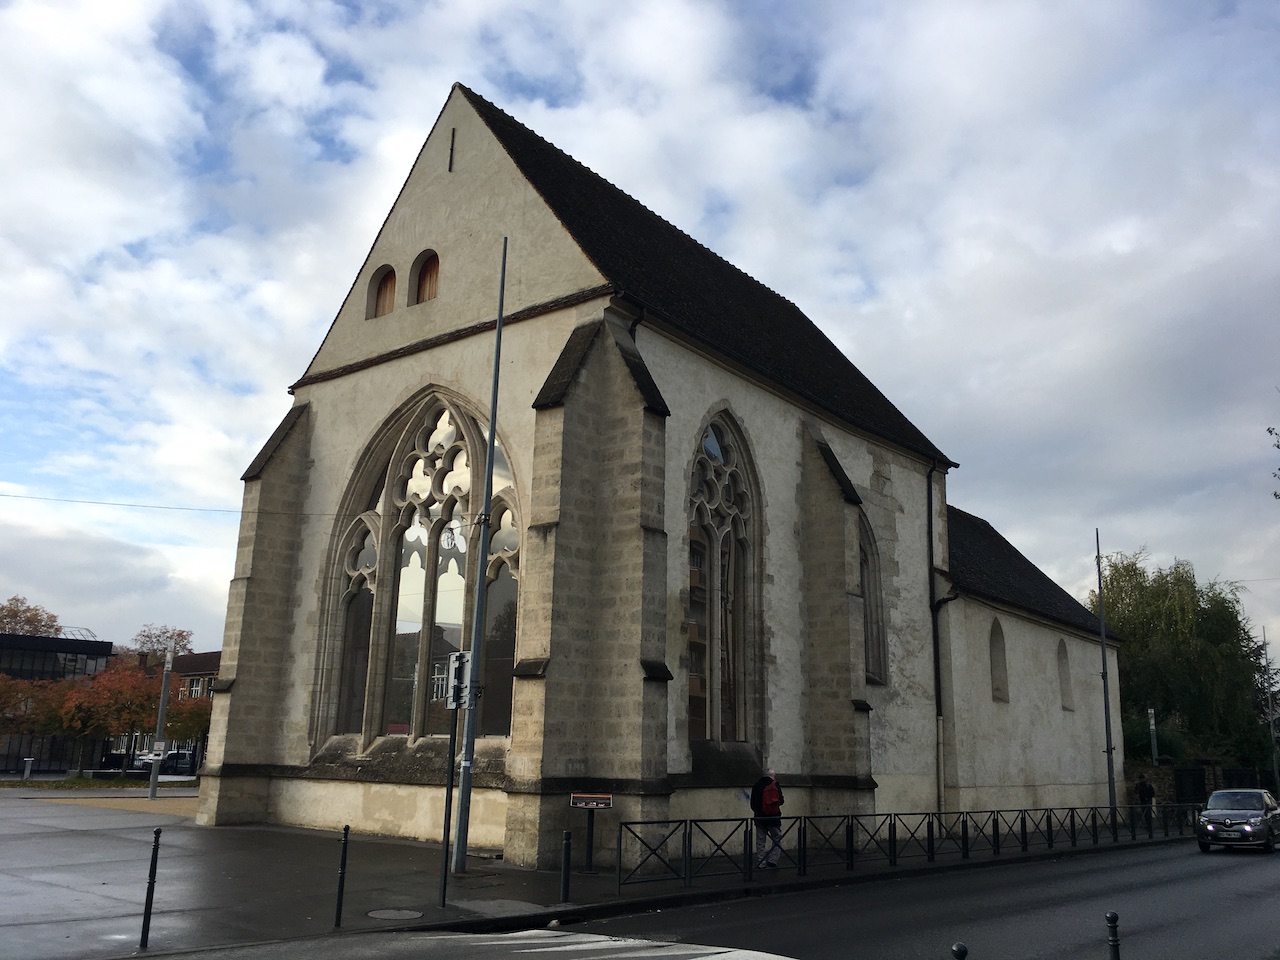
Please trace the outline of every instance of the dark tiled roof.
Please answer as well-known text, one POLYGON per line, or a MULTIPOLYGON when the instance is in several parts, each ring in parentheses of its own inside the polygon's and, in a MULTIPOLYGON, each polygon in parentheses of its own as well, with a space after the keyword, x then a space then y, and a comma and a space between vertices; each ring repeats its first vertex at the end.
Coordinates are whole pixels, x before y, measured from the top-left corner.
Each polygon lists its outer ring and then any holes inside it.
POLYGON ((1024 556, 986 521, 949 505, 947 509, 950 578, 959 591, 1001 602, 1095 635, 1099 632, 1099 622, 1096 616, 1053 581, 1024 556))
POLYGON ((173 673, 183 676, 206 674, 216 674, 220 665, 221 651, 214 651, 178 655, 174 657, 173 673))
POLYGON ((942 464, 954 465, 837 348, 795 305, 732 265, 460 83, 456 85, 587 256, 620 294, 635 299, 699 345, 794 393, 850 425, 942 464))

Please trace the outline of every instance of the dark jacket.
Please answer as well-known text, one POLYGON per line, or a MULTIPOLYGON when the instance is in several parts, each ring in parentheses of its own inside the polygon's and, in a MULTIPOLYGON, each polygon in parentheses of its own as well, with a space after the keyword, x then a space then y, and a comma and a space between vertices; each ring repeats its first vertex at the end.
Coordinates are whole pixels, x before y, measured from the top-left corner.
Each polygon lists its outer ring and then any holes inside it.
MULTIPOLYGON (((776 823, 780 821, 780 817, 776 815, 762 815, 762 797, 765 787, 770 783, 775 782, 774 778, 764 775, 756 781, 751 790, 750 799, 750 807, 757 820, 772 821, 776 823)), ((778 784, 779 803, 786 803, 780 784, 778 784)))

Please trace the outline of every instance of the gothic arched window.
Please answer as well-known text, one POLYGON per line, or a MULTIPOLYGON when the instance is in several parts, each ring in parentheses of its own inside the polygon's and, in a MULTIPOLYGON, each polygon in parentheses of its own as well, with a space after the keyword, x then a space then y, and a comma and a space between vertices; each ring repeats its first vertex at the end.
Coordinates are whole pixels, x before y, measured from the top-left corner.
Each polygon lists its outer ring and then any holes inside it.
POLYGON ((348 534, 343 559, 343 589, 338 621, 342 636, 337 698, 337 733, 362 733, 367 741, 377 736, 447 734, 453 713, 445 706, 449 654, 470 648, 472 615, 477 580, 486 591, 486 642, 482 655, 479 733, 483 735, 509 735, 518 596, 519 522, 502 489, 510 486, 510 469, 499 447, 495 449, 495 497, 489 561, 481 571, 476 554, 480 532, 473 512, 480 508, 487 430, 453 404, 434 398, 420 406, 401 435, 386 470, 385 490, 373 509, 361 515, 348 534), (378 570, 386 583, 376 590, 378 570))
POLYGON ((879 685, 887 683, 888 655, 879 556, 875 540, 869 524, 864 516, 859 517, 859 568, 863 605, 863 627, 865 674, 867 682, 879 685))
POLYGON ((1009 702, 1010 698, 1004 633, 998 619, 993 619, 989 637, 989 653, 992 699, 998 702, 1009 702))
POLYGON ((689 554, 689 613, 686 624, 688 640, 688 739, 728 742, 749 740, 752 664, 748 639, 750 632, 753 544, 752 496, 743 458, 726 424, 715 422, 706 429, 694 460, 690 499, 689 554))
POLYGON ((1069 655, 1065 639, 1060 637, 1057 650, 1057 665, 1061 705, 1064 710, 1071 711, 1075 709, 1074 693, 1069 660, 1069 655))

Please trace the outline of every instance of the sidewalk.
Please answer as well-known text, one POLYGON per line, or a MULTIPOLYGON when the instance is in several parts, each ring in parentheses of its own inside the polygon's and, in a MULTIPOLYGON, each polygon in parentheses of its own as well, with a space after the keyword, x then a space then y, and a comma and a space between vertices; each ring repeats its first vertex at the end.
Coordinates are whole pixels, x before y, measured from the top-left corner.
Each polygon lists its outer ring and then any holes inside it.
MULTIPOLYGON (((316 958, 349 956, 350 934, 371 931, 440 929, 487 932, 545 926, 549 923, 865 880, 903 871, 872 864, 852 872, 824 870, 804 879, 787 870, 753 882, 734 877, 700 879, 690 890, 675 881, 618 888, 614 872, 570 874, 569 903, 561 903, 561 874, 517 868, 497 859, 471 857, 465 876, 449 876, 446 906, 440 908, 441 850, 438 844, 354 835, 349 840, 341 928, 335 930, 341 834, 270 825, 207 828, 194 826, 195 788, 167 788, 152 802, 144 789, 55 791, 10 789, 0 791, 0 960, 92 960, 137 956, 155 828, 161 828, 148 957, 225 945, 246 945, 218 956, 253 958, 276 956, 270 943, 311 937, 306 954, 316 958)), ((964 861, 967 867, 991 861, 964 861)))

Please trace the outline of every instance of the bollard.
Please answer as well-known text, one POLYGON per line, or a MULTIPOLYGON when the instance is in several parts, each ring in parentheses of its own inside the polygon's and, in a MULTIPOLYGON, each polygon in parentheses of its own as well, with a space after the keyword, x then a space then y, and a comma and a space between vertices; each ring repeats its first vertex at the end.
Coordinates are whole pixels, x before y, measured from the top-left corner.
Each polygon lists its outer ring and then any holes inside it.
POLYGON ((968 955, 968 947, 962 942, 956 942, 951 949, 952 956, 957 960, 964 960, 968 955))
POLYGON ((350 826, 344 824, 342 837, 340 842, 341 846, 336 905, 334 927, 337 928, 341 927, 345 885, 345 877, 347 861, 350 826))
POLYGON ((154 896, 160 838, 162 832, 162 828, 155 828, 144 910, 143 924, 139 946, 139 950, 146 950, 148 946, 150 925, 154 896))
POLYGON ((571 862, 572 843, 570 831, 564 831, 563 836, 561 874, 560 902, 565 903, 569 902, 570 896, 570 884, 571 862))
POLYGON ((23 768, 22 780, 26 781, 31 779, 32 768, 35 758, 29 758, 23 758, 24 767, 23 768))
POLYGON ((1120 960, 1118 928, 1118 914, 1113 911, 1109 911, 1105 916, 1108 929, 1108 941, 1110 953, 1109 954, 1110 960, 1120 960))

